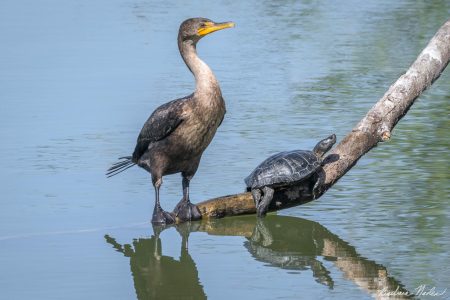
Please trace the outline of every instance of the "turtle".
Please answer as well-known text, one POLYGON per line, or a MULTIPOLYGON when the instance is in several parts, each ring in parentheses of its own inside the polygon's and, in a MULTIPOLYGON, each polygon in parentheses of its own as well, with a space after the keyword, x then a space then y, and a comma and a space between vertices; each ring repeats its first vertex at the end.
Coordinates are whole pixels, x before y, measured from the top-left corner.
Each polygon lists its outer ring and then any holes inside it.
MULTIPOLYGON (((258 217, 263 217, 267 212, 269 205, 272 200, 275 188, 289 187, 310 178, 322 165, 324 154, 329 151, 336 141, 336 136, 333 134, 317 143, 312 151, 306 150, 297 150, 281 152, 273 155, 268 158, 255 168, 251 174, 244 179, 247 187, 247 191, 251 191, 256 207, 258 217)), ((323 176, 316 176, 313 191, 313 199, 316 198, 317 189, 323 181, 323 176)))

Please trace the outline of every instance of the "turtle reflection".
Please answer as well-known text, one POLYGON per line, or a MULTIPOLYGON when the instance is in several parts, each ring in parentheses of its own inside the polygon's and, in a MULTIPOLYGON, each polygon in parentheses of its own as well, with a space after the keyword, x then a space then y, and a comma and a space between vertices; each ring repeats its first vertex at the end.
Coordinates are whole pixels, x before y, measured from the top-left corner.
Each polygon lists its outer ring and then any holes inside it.
POLYGON ((252 235, 244 245, 256 260, 268 263, 273 266, 291 270, 306 270, 311 269, 314 277, 317 282, 333 288, 334 283, 329 274, 330 273, 316 257, 320 254, 317 247, 317 244, 313 237, 313 230, 305 230, 305 228, 291 230, 283 225, 278 226, 263 219, 257 221, 256 226, 252 235), (290 243, 295 238, 299 242, 290 243))
POLYGON ((334 283, 331 274, 324 265, 328 262, 338 268, 346 278, 352 281, 365 291, 375 296, 379 296, 382 291, 397 291, 398 297, 411 297, 402 295, 411 295, 400 282, 393 277, 388 275, 386 267, 359 255, 354 247, 344 241, 320 224, 309 220, 294 217, 270 215, 265 218, 256 218, 252 216, 220 219, 202 223, 198 231, 203 231, 213 235, 235 235, 244 236, 248 239, 243 244, 255 259, 265 263, 269 266, 298 271, 311 270, 314 278, 317 282, 333 289, 334 283))
POLYGON ((359 255, 353 246, 344 241, 323 226, 316 222, 294 217, 270 215, 263 219, 252 216, 246 216, 187 223, 175 226, 182 237, 181 254, 179 261, 169 256, 162 255, 162 247, 158 231, 150 238, 135 239, 132 244, 121 245, 109 236, 105 236, 106 241, 125 256, 130 258, 130 266, 138 299, 207 299, 200 282, 196 265, 189 254, 187 248, 187 240, 190 233, 195 232, 205 232, 210 235, 237 236, 242 236, 246 238, 244 246, 255 259, 264 263, 269 266, 298 272, 311 271, 315 281, 330 288, 334 288, 333 274, 328 271, 326 266, 334 265, 347 279, 352 281, 362 289, 375 297, 380 296, 381 291, 397 291, 397 298, 406 297, 399 294, 411 295, 398 280, 388 274, 384 266, 359 255))

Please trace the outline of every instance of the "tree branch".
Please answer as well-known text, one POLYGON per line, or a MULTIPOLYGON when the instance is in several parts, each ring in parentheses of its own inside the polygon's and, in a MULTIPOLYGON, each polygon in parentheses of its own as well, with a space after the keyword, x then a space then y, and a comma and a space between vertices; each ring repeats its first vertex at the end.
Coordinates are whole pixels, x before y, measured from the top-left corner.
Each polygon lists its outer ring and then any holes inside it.
MULTIPOLYGON (((325 160, 325 165, 319 170, 325 177, 325 182, 320 188, 319 198, 356 164, 359 159, 379 143, 390 139, 392 130, 398 122, 407 112, 417 97, 439 77, 449 62, 450 58, 450 20, 447 21, 437 32, 407 71, 391 86, 385 94, 369 111, 366 115, 352 130, 331 152, 325 160)), ((245 214, 253 214, 256 210, 251 193, 243 193, 215 198, 197 204, 203 218, 217 218, 245 214)), ((303 204, 313 200, 312 191, 313 179, 288 188, 276 190, 269 211, 273 211, 303 204)))

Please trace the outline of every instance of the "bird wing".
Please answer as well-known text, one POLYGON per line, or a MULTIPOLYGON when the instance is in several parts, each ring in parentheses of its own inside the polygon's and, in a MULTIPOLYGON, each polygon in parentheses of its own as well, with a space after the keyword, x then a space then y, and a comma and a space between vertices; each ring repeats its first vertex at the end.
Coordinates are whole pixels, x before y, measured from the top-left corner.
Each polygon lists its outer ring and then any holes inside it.
POLYGON ((136 146, 133 155, 133 160, 136 161, 147 151, 148 147, 151 143, 162 140, 171 134, 183 121, 182 113, 187 97, 180 99, 174 100, 162 105, 156 109, 145 123, 138 137, 136 146))

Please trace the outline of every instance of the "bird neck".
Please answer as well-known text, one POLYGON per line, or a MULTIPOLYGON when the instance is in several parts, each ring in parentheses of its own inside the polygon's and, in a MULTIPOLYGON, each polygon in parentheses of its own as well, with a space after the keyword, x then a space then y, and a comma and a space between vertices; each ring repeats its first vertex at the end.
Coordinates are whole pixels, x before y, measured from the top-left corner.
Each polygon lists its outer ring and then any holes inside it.
POLYGON ((188 40, 183 41, 179 38, 178 43, 180 53, 183 59, 187 66, 194 76, 196 81, 196 89, 195 93, 209 94, 213 91, 217 92, 218 89, 220 95, 220 90, 218 82, 215 76, 209 66, 198 57, 196 49, 196 44, 194 41, 188 40))

